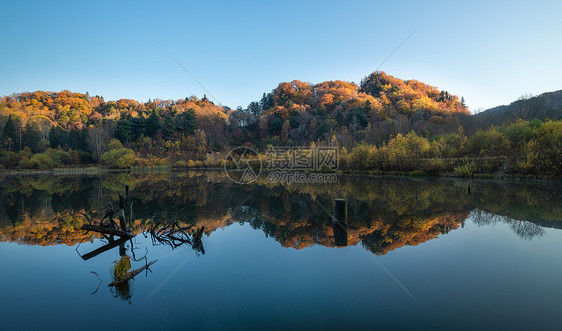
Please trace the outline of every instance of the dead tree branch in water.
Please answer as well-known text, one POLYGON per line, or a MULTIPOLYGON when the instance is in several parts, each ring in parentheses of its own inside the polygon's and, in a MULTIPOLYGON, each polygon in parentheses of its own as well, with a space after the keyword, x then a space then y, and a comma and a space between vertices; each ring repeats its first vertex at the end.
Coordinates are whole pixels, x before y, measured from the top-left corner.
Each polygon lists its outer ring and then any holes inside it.
MULTIPOLYGON (((92 220, 88 215, 83 214, 88 220, 90 224, 83 224, 81 228, 83 230, 97 232, 99 233, 113 235, 125 238, 133 238, 135 235, 128 231, 125 215, 125 206, 129 191, 128 185, 125 185, 124 195, 119 194, 119 207, 117 211, 115 211, 112 205, 108 203, 109 208, 99 223, 99 225, 93 224, 92 220), (113 218, 117 212, 119 219, 119 225, 118 227, 113 218)), ((132 203, 131 205, 131 220, 132 218, 132 203)))
POLYGON ((155 260, 148 263, 146 264, 140 268, 131 271, 122 276, 115 280, 111 283, 108 286, 112 287, 117 286, 126 282, 127 282, 143 271, 145 270, 150 271, 149 267, 153 264, 157 262, 159 260, 155 260))
POLYGON ((130 232, 123 231, 115 228, 102 226, 86 224, 85 224, 80 228, 83 230, 90 231, 107 234, 123 237, 127 238, 131 238, 135 236, 135 235, 130 232))

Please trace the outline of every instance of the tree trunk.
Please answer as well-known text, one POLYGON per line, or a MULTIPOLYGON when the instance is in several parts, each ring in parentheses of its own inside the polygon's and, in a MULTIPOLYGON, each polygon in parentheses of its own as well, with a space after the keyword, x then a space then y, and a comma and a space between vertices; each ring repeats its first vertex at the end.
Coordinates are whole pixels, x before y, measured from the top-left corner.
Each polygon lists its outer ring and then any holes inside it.
POLYGON ((92 231, 101 233, 114 235, 122 237, 131 238, 135 236, 135 235, 130 232, 124 231, 117 229, 108 227, 104 227, 96 225, 88 224, 84 224, 81 229, 84 230, 88 231, 92 231))

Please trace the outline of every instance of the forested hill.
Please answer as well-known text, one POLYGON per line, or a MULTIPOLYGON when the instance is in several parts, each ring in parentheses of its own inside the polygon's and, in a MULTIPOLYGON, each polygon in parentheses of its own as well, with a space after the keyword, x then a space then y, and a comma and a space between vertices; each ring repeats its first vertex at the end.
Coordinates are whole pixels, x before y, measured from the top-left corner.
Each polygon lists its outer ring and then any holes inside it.
MULTIPOLYGON (((21 151, 26 145, 35 153, 51 148, 66 147, 83 152, 81 157, 101 160, 101 156, 112 138, 116 138, 125 146, 133 146, 148 137, 152 145, 177 144, 183 141, 184 149, 199 153, 224 150, 228 146, 251 144, 259 148, 269 144, 304 145, 314 142, 329 142, 336 138, 344 146, 350 147, 361 141, 379 144, 398 134, 413 130, 421 135, 428 136, 457 131, 461 120, 469 114, 463 100, 447 92, 414 80, 404 80, 387 75, 383 72, 375 72, 364 79, 360 85, 342 81, 328 81, 314 85, 299 81, 283 82, 271 92, 263 95, 260 101, 253 102, 246 108, 233 109, 215 105, 205 97, 201 99, 193 97, 177 100, 153 100, 143 103, 128 99, 107 102, 103 97, 67 91, 55 92, 42 91, 18 93, 0 99, 0 128, 2 135, 2 147, 9 151, 21 151)), ((162 157, 165 151, 161 149, 157 156, 162 157)), ((146 153, 153 155, 157 148, 146 153)))
POLYGON ((387 75, 383 72, 375 72, 364 79, 359 86, 354 83, 339 81, 328 81, 314 85, 300 81, 284 82, 270 93, 264 95, 260 103, 251 103, 249 109, 254 113, 262 111, 258 124, 259 138, 274 144, 278 141, 301 144, 312 141, 323 140, 335 134, 346 147, 350 142, 365 141, 369 143, 378 144, 399 133, 406 133, 412 130, 428 136, 455 131, 459 128, 459 120, 469 115, 462 99, 429 85, 413 80, 404 80, 387 75))
POLYGON ((471 127, 477 129, 485 129, 493 125, 497 126, 509 122, 513 122, 519 119, 529 121, 534 119, 543 120, 549 119, 554 120, 558 120, 562 119, 562 90, 544 93, 540 95, 532 97, 523 97, 516 101, 508 105, 498 106, 481 112, 476 114, 470 118, 471 122, 471 127))
MULTIPOLYGON (((562 176, 562 122, 513 121, 484 131, 468 131, 466 124, 485 115, 471 116, 463 99, 416 80, 403 80, 378 71, 364 78, 360 84, 341 81, 330 81, 314 84, 298 81, 284 82, 245 108, 232 109, 215 104, 206 98, 190 97, 178 100, 151 100, 143 103, 127 99, 106 102, 103 97, 67 91, 55 92, 40 91, 19 93, 0 98, 0 169, 48 169, 91 165, 118 168, 155 166, 176 167, 222 167, 225 155, 234 147, 246 145, 264 154, 268 146, 334 146, 340 149, 340 170, 419 171, 431 174, 455 174, 465 176, 481 173, 493 174, 498 172, 553 177, 562 176)), ((560 100, 553 97, 561 93, 557 92, 508 106, 526 105, 537 100, 549 105, 550 109, 559 109, 560 100)), ((551 117, 548 112, 543 115, 544 107, 521 107, 516 109, 528 109, 527 117, 551 117)), ((501 109, 490 114, 507 112, 501 109)))

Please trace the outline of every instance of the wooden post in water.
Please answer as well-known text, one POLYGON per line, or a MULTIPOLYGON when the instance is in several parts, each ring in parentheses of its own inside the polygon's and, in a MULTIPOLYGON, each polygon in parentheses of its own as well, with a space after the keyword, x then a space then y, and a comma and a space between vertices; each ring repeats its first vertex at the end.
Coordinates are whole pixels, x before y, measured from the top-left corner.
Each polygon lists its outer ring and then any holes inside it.
POLYGON ((124 195, 123 196, 119 195, 119 208, 118 213, 120 222, 120 226, 121 230, 126 232, 127 230, 125 215, 125 212, 124 212, 126 200, 128 196, 128 185, 125 185, 124 195))
POLYGON ((346 199, 339 198, 334 200, 334 209, 332 221, 334 236, 334 244, 339 247, 343 247, 348 245, 347 231, 347 203, 346 199))

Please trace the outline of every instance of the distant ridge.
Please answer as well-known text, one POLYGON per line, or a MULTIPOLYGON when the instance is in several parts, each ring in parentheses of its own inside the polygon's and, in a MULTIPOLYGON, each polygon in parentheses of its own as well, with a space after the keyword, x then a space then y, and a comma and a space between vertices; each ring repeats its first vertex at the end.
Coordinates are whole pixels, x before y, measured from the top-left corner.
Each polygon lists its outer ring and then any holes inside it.
POLYGON ((480 128, 484 129, 493 125, 500 125, 507 122, 512 122, 518 119, 530 121, 534 119, 545 120, 547 119, 558 120, 562 119, 562 90, 552 92, 548 92, 529 98, 522 98, 508 105, 499 106, 492 108, 471 116, 471 125, 476 128, 480 128))

